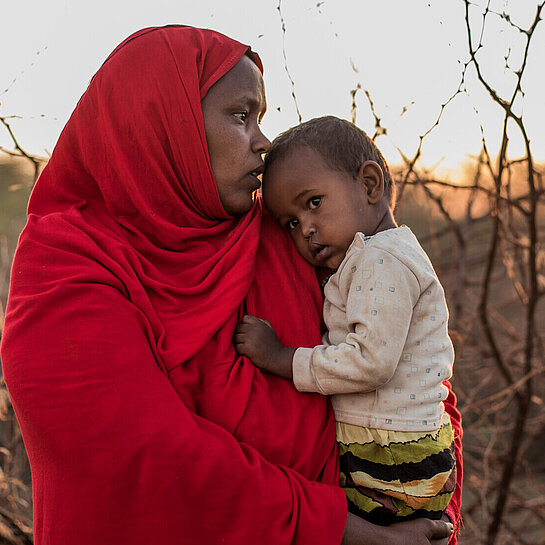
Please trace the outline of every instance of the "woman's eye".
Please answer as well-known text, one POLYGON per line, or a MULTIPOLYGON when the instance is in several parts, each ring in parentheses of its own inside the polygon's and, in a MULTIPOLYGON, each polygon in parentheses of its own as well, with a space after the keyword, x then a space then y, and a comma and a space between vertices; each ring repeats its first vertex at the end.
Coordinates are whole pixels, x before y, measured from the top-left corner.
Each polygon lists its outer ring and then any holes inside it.
POLYGON ((317 208, 321 203, 321 197, 316 196, 318 197, 313 197, 310 199, 309 200, 309 208, 317 208))
POLYGON ((293 219, 287 222, 287 226, 288 230, 294 230, 297 226, 299 222, 295 219, 293 219))
POLYGON ((240 112, 236 112, 234 115, 242 121, 245 121, 247 118, 249 114, 247 111, 244 111, 240 112))

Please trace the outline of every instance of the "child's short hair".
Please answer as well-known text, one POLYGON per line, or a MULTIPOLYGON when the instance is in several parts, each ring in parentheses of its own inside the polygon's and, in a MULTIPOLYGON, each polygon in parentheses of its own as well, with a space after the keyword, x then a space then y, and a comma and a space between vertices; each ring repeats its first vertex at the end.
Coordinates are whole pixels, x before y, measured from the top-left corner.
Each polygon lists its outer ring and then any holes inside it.
POLYGON ((293 127, 282 133, 273 141, 270 149, 265 158, 265 175, 274 162, 289 155, 300 147, 306 146, 319 153, 330 168, 348 173, 354 177, 363 163, 368 160, 372 160, 379 164, 383 172, 384 180, 384 191, 392 207, 395 201, 395 187, 387 163, 378 148, 365 132, 352 123, 333 116, 318 117, 293 127))

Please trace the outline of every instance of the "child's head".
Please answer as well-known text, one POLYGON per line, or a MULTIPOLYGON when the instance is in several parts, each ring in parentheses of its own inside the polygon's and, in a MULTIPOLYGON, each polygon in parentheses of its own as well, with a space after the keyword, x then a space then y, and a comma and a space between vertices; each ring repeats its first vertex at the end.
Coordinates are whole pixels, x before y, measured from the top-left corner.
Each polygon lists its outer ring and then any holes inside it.
POLYGON ((266 205, 275 217, 291 234, 300 253, 312 264, 336 269, 340 264, 357 231, 370 235, 395 226, 391 205, 394 199, 395 189, 386 163, 379 150, 364 132, 351 123, 329 116, 311 120, 288 130, 274 140, 265 160, 265 171, 263 177, 263 196, 266 205))

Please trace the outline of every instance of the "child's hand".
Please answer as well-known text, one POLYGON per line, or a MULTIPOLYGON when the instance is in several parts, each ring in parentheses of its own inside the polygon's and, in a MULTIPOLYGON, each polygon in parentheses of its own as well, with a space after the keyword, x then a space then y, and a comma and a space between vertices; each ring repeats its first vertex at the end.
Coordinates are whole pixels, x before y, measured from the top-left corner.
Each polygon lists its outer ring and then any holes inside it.
POLYGON ((295 349, 284 347, 280 342, 270 323, 254 316, 246 315, 238 326, 235 333, 235 347, 238 353, 247 357, 259 368, 288 379, 292 379, 292 360, 295 349))

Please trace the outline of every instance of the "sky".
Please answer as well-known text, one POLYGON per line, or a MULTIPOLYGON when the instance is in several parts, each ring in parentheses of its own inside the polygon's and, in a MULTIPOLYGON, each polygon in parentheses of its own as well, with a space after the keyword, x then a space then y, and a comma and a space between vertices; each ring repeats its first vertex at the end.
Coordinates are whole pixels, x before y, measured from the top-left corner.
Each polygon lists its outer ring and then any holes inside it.
MULTIPOLYGON (((262 126, 269 139, 298 122, 284 51, 302 119, 329 114, 351 119, 351 92, 358 84, 369 92, 377 114, 388 133, 376 140, 390 164, 402 162, 398 149, 410 157, 418 147, 419 137, 434 125, 444 103, 455 93, 460 81, 463 64, 468 58, 463 1, 455 0, 281 0, 280 7, 286 30, 283 34, 277 0, 129 0, 27 0, 23 2, 0 0, 0 12, 3 22, 0 37, 0 116, 16 116, 9 121, 22 147, 41 156, 49 154, 90 78, 115 46, 133 32, 143 27, 175 23, 215 29, 251 46, 262 57, 269 109, 262 126)), ((457 95, 444 111, 440 124, 424 140, 422 164, 449 175, 480 151, 482 124, 492 154, 497 152, 503 117, 501 109, 493 103, 469 70, 466 79, 467 92, 457 95)), ((517 105, 517 111, 523 112, 536 159, 545 161, 545 72, 542 67, 545 48, 545 22, 535 35, 523 85, 525 93, 517 105)), ((484 48, 479 52, 487 76, 506 99, 511 95, 514 77, 505 67, 505 56, 512 66, 518 67, 524 42, 518 31, 492 16, 483 35, 484 48)), ((493 10, 509 12, 514 23, 528 28, 535 14, 537 0, 490 0, 493 10)), ((375 124, 366 95, 361 91, 356 94, 357 124, 372 136, 375 124)), ((478 35, 481 9, 486 0, 475 0, 471 20, 478 35)), ((511 139, 513 157, 523 152, 521 143, 514 130, 511 139)), ((13 148, 7 132, 0 125, 0 147, 13 148)))

